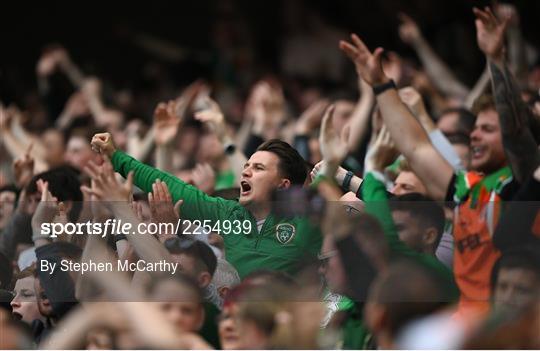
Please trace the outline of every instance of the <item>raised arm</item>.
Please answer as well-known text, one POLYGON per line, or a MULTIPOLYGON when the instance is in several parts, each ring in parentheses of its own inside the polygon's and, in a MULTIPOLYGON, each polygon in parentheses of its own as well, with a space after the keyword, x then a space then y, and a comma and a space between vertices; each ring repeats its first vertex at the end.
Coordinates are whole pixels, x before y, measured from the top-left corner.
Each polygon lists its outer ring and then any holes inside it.
POLYGON ((376 91, 376 97, 384 122, 387 126, 391 136, 395 142, 398 149, 409 161, 413 170, 427 186, 428 192, 432 198, 441 200, 445 198, 446 192, 453 174, 452 166, 441 156, 433 146, 423 128, 403 103, 400 98, 394 84, 383 72, 381 62, 382 48, 377 48, 372 54, 357 35, 353 34, 352 38, 353 44, 344 41, 340 41, 340 47, 349 57, 355 63, 358 74, 376 91))
POLYGON ((504 149, 514 176, 519 182, 523 182, 527 177, 531 175, 540 163, 540 154, 529 126, 530 114, 520 95, 520 90, 504 59, 504 35, 509 19, 505 18, 501 21, 496 18, 488 7, 483 10, 475 8, 477 35, 478 45, 487 57, 491 78, 492 88, 502 133, 504 149))
POLYGON ((486 89, 489 85, 490 81, 489 66, 488 68, 487 64, 481 75, 467 96, 464 103, 465 108, 471 109, 476 99, 483 94, 486 89))
POLYGON ((175 112, 175 102, 172 100, 166 103, 159 103, 154 111, 153 118, 154 140, 156 145, 155 152, 156 167, 166 172, 172 173, 174 171, 173 162, 173 147, 172 143, 177 135, 181 120, 175 112))
POLYGON ((115 171, 126 177, 132 170, 134 173, 134 184, 142 190, 147 193, 151 192, 153 183, 159 179, 167 184, 172 196, 172 201, 184 200, 182 207, 182 211, 186 219, 208 219, 214 221, 227 217, 232 209, 238 206, 236 202, 213 197, 207 195, 196 188, 169 174, 144 164, 140 162, 120 151, 116 150, 110 133, 101 133, 94 136, 92 140, 92 146, 94 150, 106 155, 112 155, 111 161, 115 171))
POLYGON ((408 16, 401 13, 399 17, 402 22, 399 28, 399 33, 402 40, 413 47, 420 59, 428 75, 440 91, 448 95, 462 99, 465 99, 470 90, 456 78, 449 68, 433 50, 422 34, 416 23, 408 16))
POLYGON ((435 124, 429 115, 422 99, 422 97, 413 87, 406 87, 399 90, 400 98, 418 120, 428 135, 433 145, 445 160, 456 170, 464 169, 464 167, 459 156, 454 149, 446 137, 441 131, 437 129, 435 124))
POLYGON ((506 41, 508 45, 508 55, 509 67, 520 87, 525 87, 527 84, 528 67, 527 58, 527 49, 520 25, 520 16, 515 5, 500 3, 496 5, 495 10, 498 18, 508 18, 508 24, 506 32, 506 41))
POLYGON ((348 140, 347 140, 349 152, 355 152, 359 147, 366 136, 372 110, 375 100, 371 87, 358 76, 358 86, 361 93, 361 96, 354 109, 350 121, 350 128, 348 140))

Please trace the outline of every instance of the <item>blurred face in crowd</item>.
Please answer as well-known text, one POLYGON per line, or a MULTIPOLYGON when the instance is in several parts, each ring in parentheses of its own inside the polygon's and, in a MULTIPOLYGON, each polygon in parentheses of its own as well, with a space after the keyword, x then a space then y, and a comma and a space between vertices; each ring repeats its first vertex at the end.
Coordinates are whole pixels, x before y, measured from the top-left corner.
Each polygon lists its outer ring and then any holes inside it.
POLYGON ((16 194, 11 191, 2 191, 0 194, 0 229, 4 228, 14 211, 15 207, 16 194))
POLYGON ((177 138, 178 142, 178 152, 183 155, 194 155, 196 152, 200 135, 199 131, 195 128, 186 126, 186 127, 181 128, 179 138, 177 138))
POLYGON ((62 133, 57 130, 49 129, 43 134, 42 139, 44 146, 47 151, 45 157, 46 162, 52 167, 58 166, 62 164, 64 160, 64 154, 65 150, 64 139, 62 133))
POLYGON ((172 254, 173 260, 179 264, 183 273, 192 278, 195 279, 201 288, 205 288, 211 283, 212 277, 210 273, 202 267, 203 264, 194 257, 186 254, 181 253, 179 254, 172 254))
POLYGON ((540 276, 532 270, 521 267, 502 267, 499 272, 493 293, 493 301, 495 310, 513 311, 517 309, 525 308, 540 299, 540 276))
POLYGON ((435 228, 425 228, 421 224, 419 219, 415 217, 411 212, 407 211, 394 210, 392 213, 392 217, 395 224, 395 227, 398 232, 399 239, 405 243, 410 248, 418 252, 427 253, 432 253, 434 242, 437 236, 437 232, 435 228))
POLYGON ((255 205, 270 201, 271 197, 272 191, 278 188, 282 187, 286 188, 290 185, 290 181, 281 177, 278 166, 279 164, 279 157, 273 153, 266 151, 256 151, 250 158, 245 165, 241 178, 241 189, 239 203, 243 205, 255 205))
POLYGON ((37 302, 39 311, 42 316, 47 317, 51 317, 53 310, 52 312, 52 307, 48 298, 44 291, 38 278, 36 276, 34 279, 34 290, 36 294, 37 302))
POLYGON ((471 169, 486 173, 490 173, 499 169, 505 165, 506 160, 502 143, 502 139, 497 112, 493 109, 489 109, 479 112, 478 114, 473 132, 471 134, 471 169))
POLYGON ((89 161, 94 157, 94 153, 91 148, 89 141, 80 136, 74 136, 69 139, 67 146, 67 149, 65 155, 65 161, 72 166, 82 171, 89 161))
POLYGON ((413 172, 407 171, 401 171, 395 181, 393 189, 391 190, 392 194, 397 195, 402 195, 415 192, 422 194, 426 194, 427 190, 421 181, 413 172))
POLYGON ((188 288, 184 286, 180 283, 171 279, 167 279, 159 282, 153 293, 152 298, 158 305, 160 309, 164 314, 166 319, 180 331, 186 331, 195 332, 199 330, 202 326, 205 316, 203 307, 198 296, 188 288))
POLYGON ((238 309, 237 305, 233 303, 229 303, 224 306, 219 319, 218 325, 218 329, 221 347, 225 350, 235 350, 240 349, 240 340, 239 331, 237 327, 236 319, 238 309))
POLYGON ((438 120, 437 121, 437 127, 442 133, 447 134, 454 134, 458 132, 459 114, 456 112, 449 112, 440 116, 438 120))
POLYGON ((222 145, 217 137, 214 133, 206 133, 201 136, 200 141, 200 146, 197 151, 197 161, 201 163, 206 162, 213 164, 222 158, 224 154, 222 145))
POLYGON ((29 276, 16 281, 14 292, 15 292, 15 296, 11 302, 12 311, 15 317, 27 323, 31 323, 33 320, 42 318, 40 313, 34 287, 34 276, 29 276))
POLYGON ((321 249, 319 273, 323 276, 330 290, 335 293, 344 293, 346 286, 346 278, 344 268, 334 243, 332 236, 328 235, 324 237, 322 248, 321 249))

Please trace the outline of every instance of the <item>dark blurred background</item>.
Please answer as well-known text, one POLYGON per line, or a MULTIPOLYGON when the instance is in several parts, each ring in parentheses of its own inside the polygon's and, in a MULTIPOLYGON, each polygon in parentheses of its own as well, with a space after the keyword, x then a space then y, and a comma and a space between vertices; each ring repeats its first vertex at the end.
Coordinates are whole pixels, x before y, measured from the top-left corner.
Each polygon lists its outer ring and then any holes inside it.
MULTIPOLYGON (((282 0, 268 1, 230 0, 158 1, 147 2, 112 1, 107 3, 66 1, 21 1, 2 4, 0 72, 0 98, 5 102, 21 103, 28 91, 36 89, 35 65, 42 51, 48 44, 57 43, 67 48, 73 59, 87 73, 103 77, 115 87, 150 88, 155 77, 181 85, 197 77, 239 86, 246 86, 262 75, 269 73, 323 82, 332 85, 340 84, 350 77, 353 68, 346 60, 341 61, 336 39, 347 37, 350 32, 359 33, 369 45, 380 45, 415 60, 413 51, 400 41, 397 32, 398 21, 397 15, 401 10, 414 18, 433 47, 464 82, 473 85, 485 64, 476 45, 472 7, 488 5, 490 1, 462 0, 431 1, 427 0, 351 0, 313 1, 282 0)), ((540 48, 540 25, 538 19, 540 12, 540 1, 520 0, 514 2, 521 16, 521 24, 525 40, 540 48)))

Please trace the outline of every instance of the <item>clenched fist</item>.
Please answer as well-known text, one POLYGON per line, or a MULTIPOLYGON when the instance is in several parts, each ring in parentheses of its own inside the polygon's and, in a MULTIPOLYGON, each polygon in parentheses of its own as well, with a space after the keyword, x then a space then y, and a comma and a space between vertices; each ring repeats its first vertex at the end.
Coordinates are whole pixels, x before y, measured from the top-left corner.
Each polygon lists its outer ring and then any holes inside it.
POLYGON ((91 146, 93 151, 106 155, 110 158, 116 150, 112 137, 111 133, 99 133, 94 135, 91 142, 91 146))

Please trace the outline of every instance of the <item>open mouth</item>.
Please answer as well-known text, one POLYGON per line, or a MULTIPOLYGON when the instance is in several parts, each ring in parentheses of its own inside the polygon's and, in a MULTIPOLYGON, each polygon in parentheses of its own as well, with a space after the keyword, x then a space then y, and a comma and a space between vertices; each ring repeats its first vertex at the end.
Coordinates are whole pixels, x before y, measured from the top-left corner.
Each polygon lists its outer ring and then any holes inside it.
POLYGON ((486 150, 487 149, 483 146, 473 146, 471 149, 472 153, 472 157, 475 158, 479 158, 483 156, 486 150))
POLYGON ((22 320, 22 315, 20 313, 16 312, 12 312, 13 317, 17 320, 22 320))
POLYGON ((241 191, 241 195, 244 196, 250 193, 252 189, 251 185, 247 182, 245 181, 241 181, 240 185, 241 191))

